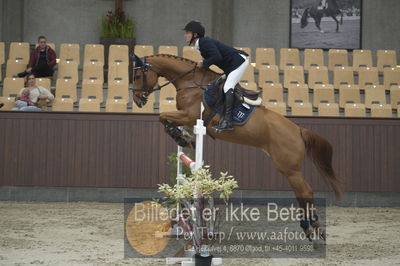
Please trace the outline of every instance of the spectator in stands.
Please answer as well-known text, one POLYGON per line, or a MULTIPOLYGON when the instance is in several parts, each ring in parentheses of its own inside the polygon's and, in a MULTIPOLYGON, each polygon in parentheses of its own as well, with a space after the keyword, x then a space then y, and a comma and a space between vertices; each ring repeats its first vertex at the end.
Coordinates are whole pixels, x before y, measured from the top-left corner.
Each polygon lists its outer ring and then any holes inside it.
POLYGON ((36 77, 51 77, 54 72, 54 68, 56 64, 56 53, 52 48, 47 45, 47 38, 41 35, 38 39, 38 45, 35 50, 31 53, 29 63, 25 71, 16 75, 19 77, 24 77, 32 72, 36 77))
POLYGON ((26 88, 22 88, 19 94, 16 98, 16 107, 11 110, 32 111, 40 111, 43 109, 37 104, 41 100, 53 100, 54 97, 47 89, 40 86, 36 86, 35 78, 35 74, 29 74, 27 79, 27 83, 26 88), (28 96, 29 100, 25 98, 28 96))
POLYGON ((204 60, 197 63, 197 67, 203 67, 208 68, 209 66, 214 64, 224 71, 226 77, 226 81, 224 85, 225 101, 225 113, 221 122, 214 128, 218 132, 224 130, 233 130, 233 122, 232 113, 234 102, 234 88, 240 80, 246 69, 249 64, 248 54, 242 51, 226 45, 216 40, 204 36, 205 34, 205 28, 197 21, 191 21, 184 28, 185 32, 184 36, 189 45, 194 45, 196 50, 201 53, 204 60))

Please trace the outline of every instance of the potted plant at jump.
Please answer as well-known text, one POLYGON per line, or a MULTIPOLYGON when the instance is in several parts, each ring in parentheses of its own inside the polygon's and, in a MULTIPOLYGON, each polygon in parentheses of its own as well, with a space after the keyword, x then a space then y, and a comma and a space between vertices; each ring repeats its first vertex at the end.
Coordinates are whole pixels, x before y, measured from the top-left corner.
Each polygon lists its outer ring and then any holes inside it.
POLYGON ((105 57, 105 65, 109 64, 108 63, 108 56, 109 46, 113 44, 128 45, 129 47, 129 51, 133 51, 136 42, 135 39, 135 23, 133 19, 128 17, 125 13, 122 7, 117 7, 114 12, 110 11, 102 18, 100 43, 104 45, 105 57))
POLYGON ((219 214, 218 210, 214 205, 214 197, 222 198, 226 203, 232 194, 234 189, 238 188, 237 181, 226 173, 221 173, 218 179, 213 179, 208 167, 204 166, 194 171, 187 177, 183 183, 173 185, 165 184, 159 185, 159 191, 165 195, 163 199, 167 208, 175 208, 176 212, 174 220, 181 229, 181 232, 191 233, 191 244, 195 251, 195 259, 196 265, 211 265, 213 256, 208 250, 217 237, 219 228, 219 214), (176 208, 178 205, 183 207, 176 208))

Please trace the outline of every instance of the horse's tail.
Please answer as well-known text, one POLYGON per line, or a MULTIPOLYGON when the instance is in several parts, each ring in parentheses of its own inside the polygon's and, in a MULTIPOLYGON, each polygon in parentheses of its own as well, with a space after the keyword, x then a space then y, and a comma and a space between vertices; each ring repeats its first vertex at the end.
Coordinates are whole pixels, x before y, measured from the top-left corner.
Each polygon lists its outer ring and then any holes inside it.
POLYGON ((313 162, 317 169, 319 173, 323 178, 328 185, 335 193, 337 202, 340 200, 343 192, 343 187, 342 182, 336 175, 332 166, 332 154, 333 152, 331 144, 323 137, 307 129, 301 128, 301 134, 306 147, 307 154, 313 162))
POLYGON ((301 20, 301 28, 303 28, 307 26, 308 24, 308 20, 309 8, 306 8, 303 13, 301 20))

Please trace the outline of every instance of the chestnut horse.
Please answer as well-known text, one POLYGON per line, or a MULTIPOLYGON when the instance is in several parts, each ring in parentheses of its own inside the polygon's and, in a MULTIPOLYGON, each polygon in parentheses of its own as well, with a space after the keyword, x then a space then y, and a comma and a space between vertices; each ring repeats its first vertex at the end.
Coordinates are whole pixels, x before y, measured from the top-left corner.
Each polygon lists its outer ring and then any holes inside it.
MULTIPOLYGON (((214 138, 235 143, 256 147, 264 151, 271 159, 276 167, 287 179, 296 196, 301 208, 305 208, 307 204, 313 204, 313 191, 302 174, 303 161, 306 153, 311 157, 320 174, 335 193, 337 200, 339 200, 342 192, 340 180, 336 176, 331 164, 332 158, 332 147, 326 139, 311 131, 300 127, 283 116, 262 106, 258 106, 245 125, 235 126, 233 131, 223 131, 218 133, 212 128, 220 119, 219 115, 214 116, 207 125, 207 133, 214 138)), ((161 113, 159 118, 161 123, 165 126, 167 132, 182 146, 186 146, 189 142, 185 136, 177 127, 184 126, 191 128, 196 124, 196 120, 200 118, 202 97, 206 85, 220 77, 220 74, 204 68, 197 68, 195 62, 184 58, 171 55, 160 54, 139 59, 135 56, 134 92, 133 99, 140 108, 146 103, 148 95, 156 90, 162 89, 163 85, 157 85, 158 76, 163 76, 176 87, 177 92, 176 99, 177 111, 161 113)), ((319 222, 315 219, 308 221, 302 221, 301 226, 308 236, 311 232, 309 224, 315 229, 319 228, 319 222)), ((203 120, 210 115, 210 110, 206 107, 202 115, 203 120)))

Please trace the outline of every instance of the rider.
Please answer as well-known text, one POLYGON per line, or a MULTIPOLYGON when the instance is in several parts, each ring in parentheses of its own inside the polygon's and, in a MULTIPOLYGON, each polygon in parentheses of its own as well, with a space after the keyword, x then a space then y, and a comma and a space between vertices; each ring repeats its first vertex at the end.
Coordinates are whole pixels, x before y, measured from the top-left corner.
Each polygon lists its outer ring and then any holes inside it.
POLYGON ((226 80, 224 85, 225 101, 225 113, 223 119, 219 124, 220 125, 214 127, 217 131, 228 130, 233 130, 232 116, 232 112, 234 101, 234 89, 236 85, 240 80, 246 69, 249 63, 248 54, 243 51, 235 49, 209 37, 204 37, 205 33, 205 29, 199 21, 191 21, 184 27, 185 33, 185 41, 189 43, 189 45, 194 45, 196 49, 200 53, 204 60, 198 62, 196 66, 207 68, 211 65, 215 65, 222 69, 226 75, 226 80))
POLYGON ((321 0, 318 6, 318 9, 323 10, 321 9, 326 9, 327 7, 327 3, 328 5, 327 0, 321 0))

